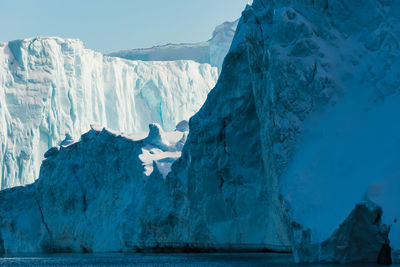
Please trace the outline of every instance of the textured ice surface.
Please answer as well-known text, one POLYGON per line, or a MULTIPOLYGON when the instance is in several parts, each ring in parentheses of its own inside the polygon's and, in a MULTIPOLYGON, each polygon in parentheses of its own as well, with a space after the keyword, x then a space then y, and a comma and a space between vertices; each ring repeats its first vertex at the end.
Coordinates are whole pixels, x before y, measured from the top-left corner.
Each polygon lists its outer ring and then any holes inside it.
MULTIPOLYGON (((400 200, 400 188, 395 181, 399 179, 399 159, 400 127, 395 123, 399 109, 400 50, 397 37, 400 32, 400 13, 394 9, 394 1, 328 1, 315 1, 314 5, 295 4, 289 7, 283 1, 277 5, 280 16, 277 24, 281 26, 280 31, 294 26, 298 27, 297 36, 288 46, 279 46, 280 54, 290 56, 287 61, 294 65, 300 81, 296 83, 297 92, 289 90, 285 95, 290 96, 295 95, 297 100, 288 99, 290 104, 302 110, 314 111, 308 116, 299 116, 293 125, 298 125, 296 143, 291 151, 291 158, 281 178, 282 192, 287 201, 291 220, 302 225, 305 231, 310 230, 310 243, 322 246, 312 252, 311 258, 306 255, 300 255, 300 261, 338 261, 343 262, 376 260, 383 240, 375 237, 380 235, 379 231, 366 233, 363 244, 365 250, 351 251, 358 245, 355 241, 347 243, 343 240, 336 239, 335 248, 342 246, 347 249, 325 250, 324 243, 331 240, 336 231, 342 231, 341 235, 356 235, 358 230, 339 227, 358 203, 371 199, 383 209, 382 223, 391 225, 390 239, 392 247, 398 251, 400 247, 399 225, 395 221, 400 215, 398 208, 393 208, 400 200), (320 94, 317 99, 313 97, 314 92, 320 94)), ((282 144, 274 148, 281 152, 282 144)), ((381 221, 370 219, 371 224, 381 221)))
POLYGON ((386 242, 383 223, 392 225, 390 235, 391 244, 397 251, 400 238, 397 222, 400 190, 398 185, 400 136, 397 115, 399 111, 399 44, 400 14, 393 1, 371 1, 319 0, 313 1, 255 0, 253 5, 246 8, 240 21, 230 51, 226 57, 219 82, 209 95, 204 106, 190 121, 190 133, 181 158, 173 166, 171 176, 178 180, 177 201, 180 215, 186 215, 187 224, 196 229, 187 239, 204 239, 214 242, 263 244, 267 248, 284 250, 291 245, 300 261, 343 262, 376 260, 381 246, 386 242), (350 214, 358 204, 369 200, 376 202, 383 210, 382 221, 373 208, 356 209, 357 216, 350 214), (358 240, 350 237, 357 233, 357 227, 369 228, 358 240), (364 241, 362 250, 356 250, 360 240, 364 241), (300 227, 301 231, 294 231, 293 225, 300 227), (322 244, 328 244, 323 251, 322 244))
POLYGON ((67 146, 55 147, 46 152, 46 158, 42 163, 39 180, 30 185, 3 190, 0 195, 0 252, 11 253, 78 252, 109 252, 134 251, 148 247, 154 248, 159 244, 167 241, 174 218, 168 216, 171 208, 168 193, 164 179, 168 172, 172 163, 180 156, 180 150, 175 145, 188 133, 179 131, 171 132, 161 132, 158 124, 151 124, 149 135, 143 134, 125 135, 95 126, 78 141, 67 146))
POLYGON ((143 62, 126 60, 104 56, 91 50, 85 49, 81 41, 72 39, 50 38, 35 38, 2 43, 0 49, 0 189, 30 183, 38 177, 39 167, 45 151, 52 146, 57 145, 64 139, 67 133, 75 139, 88 130, 91 124, 97 124, 124 132, 131 133, 147 130, 147 125, 152 122, 157 122, 166 130, 173 130, 178 121, 186 120, 198 110, 203 103, 209 91, 215 84, 218 74, 216 69, 207 64, 199 64, 192 61, 160 62, 143 62))
POLYGON ((144 49, 136 49, 120 51, 108 54, 109 56, 118 57, 135 60, 154 61, 193 60, 200 63, 208 63, 218 68, 221 72, 223 60, 227 53, 231 44, 238 22, 238 20, 231 22, 226 22, 216 27, 210 40, 206 42, 195 43, 191 44, 170 44, 144 49))
MULTIPOLYGON (((188 136, 180 131, 168 135, 157 125, 151 125, 152 133, 147 137, 126 138, 104 130, 92 130, 70 146, 48 150, 39 179, 34 185, 0 191, 0 243, 5 251, 135 251, 145 248, 176 247, 207 249, 269 249, 277 251, 293 250, 297 262, 373 262, 377 260, 380 248, 390 239, 395 261, 399 255, 399 181, 398 177, 400 133, 398 124, 400 76, 398 35, 400 14, 393 1, 381 0, 316 0, 310 1, 256 0, 243 13, 217 85, 210 93, 201 110, 190 119, 190 132, 188 136), (171 164, 178 156, 187 137, 181 157, 171 164)), ((177 129, 186 129, 183 122, 177 129)))

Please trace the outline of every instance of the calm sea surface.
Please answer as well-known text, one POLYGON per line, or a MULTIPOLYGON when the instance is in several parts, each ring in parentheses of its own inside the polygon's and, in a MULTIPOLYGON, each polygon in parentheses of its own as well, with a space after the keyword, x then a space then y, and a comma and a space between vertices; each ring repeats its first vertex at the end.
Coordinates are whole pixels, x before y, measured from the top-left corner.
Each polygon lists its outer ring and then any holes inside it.
MULTIPOLYGON (((77 267, 84 266, 134 266, 138 265, 143 266, 263 266, 276 267, 305 266, 294 264, 291 255, 284 254, 262 253, 236 253, 232 254, 222 253, 217 253, 213 254, 103 254, 99 255, 85 254, 58 254, 46 256, 9 256, 0 258, 0 266, 58 266, 62 267, 67 266, 73 266, 77 267)), ((361 266, 375 266, 373 265, 340 265, 340 267, 361 266)), ((304 265, 311 267, 325 267, 333 265, 304 265)), ((400 267, 400 265, 391 265, 393 266, 400 267)))

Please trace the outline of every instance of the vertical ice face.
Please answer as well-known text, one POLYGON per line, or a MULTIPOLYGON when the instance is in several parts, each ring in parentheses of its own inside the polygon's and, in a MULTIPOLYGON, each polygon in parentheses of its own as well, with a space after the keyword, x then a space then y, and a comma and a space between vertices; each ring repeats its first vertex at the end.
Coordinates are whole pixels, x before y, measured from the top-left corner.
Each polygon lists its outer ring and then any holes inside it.
POLYGON ((192 227, 186 239, 233 246, 244 244, 284 250, 291 246, 298 262, 342 262, 361 261, 371 262, 378 258, 380 248, 387 240, 387 233, 383 224, 391 224, 390 241, 398 256, 400 238, 398 218, 399 189, 398 185, 400 136, 398 124, 399 104, 400 51, 398 38, 400 31, 400 14, 393 1, 332 0, 298 1, 276 0, 256 0, 243 13, 217 85, 211 92, 202 108, 190 121, 190 132, 181 157, 172 167, 171 179, 177 181, 176 200, 177 214, 184 223, 192 227), (379 209, 364 203, 372 200, 383 209, 382 218, 379 209), (367 231, 354 232, 357 227, 365 227, 367 231), (357 251, 360 241, 364 247, 357 251))
POLYGON ((38 175, 39 167, 45 151, 63 140, 66 133, 76 138, 89 129, 90 124, 97 124, 128 133, 146 130, 149 122, 157 122, 166 130, 172 130, 179 121, 187 119, 201 107, 210 89, 214 86, 218 76, 217 69, 207 64, 199 64, 192 61, 160 62, 143 62, 107 57, 85 48, 79 40, 55 38, 33 38, 0 44, 0 174, 0 189, 33 182, 38 175))
POLYGON ((208 63, 215 67, 217 67, 220 73, 222 67, 223 61, 230 47, 238 22, 238 20, 231 22, 226 22, 216 27, 210 40, 198 43, 170 44, 144 49, 136 49, 120 51, 108 54, 110 56, 134 60, 155 61, 192 60, 201 63, 208 63))
POLYGON ((177 146, 188 132, 163 132, 158 124, 151 124, 148 136, 139 133, 129 136, 113 131, 93 126, 91 130, 81 136, 79 141, 63 146, 54 147, 47 151, 40 172, 40 177, 35 183, 22 187, 17 187, 0 192, 0 253, 40 253, 73 252, 77 253, 98 252, 134 252, 138 250, 164 245, 175 219, 169 215, 172 208, 168 190, 165 183, 165 175, 169 172, 171 164, 180 156, 180 150, 177 146))
MULTIPOLYGON (((39 181, 33 185, 0 192, 0 245, 0 251, 10 252, 74 251, 134 251, 141 248, 169 247, 178 244, 185 248, 215 249, 271 249, 277 251, 293 250, 297 262, 374 262, 381 256, 387 262, 389 240, 394 251, 393 259, 400 262, 399 189, 400 129, 398 125, 400 76, 400 51, 398 39, 400 32, 400 14, 393 1, 381 0, 312 0, 308 1, 257 0, 244 11, 217 85, 211 92, 202 108, 190 121, 190 132, 179 160, 180 151, 187 135, 178 130, 169 136, 157 125, 151 125, 152 134, 138 142, 105 130, 93 130, 83 136, 80 141, 65 148, 48 150, 39 181)), ((9 134, 24 117, 13 120, 12 98, 5 92, 0 105, 8 107, 1 110, 2 134, 9 134)), ((184 131, 187 127, 184 122, 175 127, 184 131)), ((25 114, 33 114, 34 104, 25 114)), ((15 57, 23 63, 25 56, 15 57)), ((17 135, 14 142, 23 140, 17 135)))

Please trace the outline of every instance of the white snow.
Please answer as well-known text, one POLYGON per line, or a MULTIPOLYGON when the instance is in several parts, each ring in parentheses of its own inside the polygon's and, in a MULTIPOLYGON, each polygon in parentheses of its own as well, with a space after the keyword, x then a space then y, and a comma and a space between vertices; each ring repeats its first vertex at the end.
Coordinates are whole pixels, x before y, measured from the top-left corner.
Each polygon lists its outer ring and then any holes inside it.
POLYGON ((166 130, 173 130, 179 121, 189 119, 202 105, 210 89, 215 85, 218 75, 217 70, 207 64, 199 64, 192 61, 154 62, 131 61, 118 58, 107 57, 85 48, 80 40, 55 38, 36 38, 12 41, 4 44, 0 47, 0 131, 0 189, 31 183, 38 177, 39 167, 45 151, 49 148, 60 143, 68 133, 72 138, 76 138, 89 129, 90 124, 97 124, 121 131, 130 133, 146 131, 149 123, 157 122, 166 130))
POLYGON ((187 134, 187 132, 176 131, 172 132, 163 132, 160 126, 156 124, 149 124, 149 133, 147 137, 143 141, 147 144, 142 149, 142 154, 139 155, 140 160, 142 161, 145 168, 145 175, 150 176, 154 169, 154 165, 155 163, 159 171, 165 179, 167 175, 171 170, 171 166, 181 155, 181 150, 186 140, 185 137, 187 134))

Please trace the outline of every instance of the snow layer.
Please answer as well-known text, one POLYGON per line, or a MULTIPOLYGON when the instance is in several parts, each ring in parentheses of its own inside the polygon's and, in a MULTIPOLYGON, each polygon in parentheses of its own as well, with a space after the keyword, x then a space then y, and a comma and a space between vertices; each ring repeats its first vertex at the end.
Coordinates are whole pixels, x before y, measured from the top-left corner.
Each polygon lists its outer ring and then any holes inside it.
POLYGON ((176 149, 176 145, 186 133, 177 131, 169 133, 163 133, 154 129, 160 129, 160 125, 152 124, 147 138, 142 139, 143 134, 136 134, 132 136, 126 136, 119 133, 93 126, 91 130, 83 135, 80 140, 67 146, 53 147, 48 151, 42 165, 39 178, 34 184, 3 190, 0 195, 0 253, 90 252, 108 252, 135 251, 149 247, 155 248, 159 243, 165 242, 174 219, 168 215, 171 208, 162 172, 180 155, 180 151, 176 149), (161 139, 170 145, 168 151, 160 149, 160 144, 154 145, 152 141, 161 139), (151 163, 154 169, 150 171, 146 168, 151 163))
POLYGON ((208 63, 217 68, 221 71, 223 61, 229 49, 239 20, 232 22, 226 22, 216 27, 210 40, 206 42, 195 43, 171 44, 144 49, 137 49, 127 50, 110 53, 109 56, 134 60, 153 61, 163 61, 186 60, 193 60, 200 63, 208 63))
POLYGON ((31 183, 38 177, 39 167, 45 151, 49 148, 60 143, 66 134, 76 138, 89 129, 90 124, 98 124, 125 132, 145 131, 149 122, 158 122, 165 130, 173 130, 177 122, 187 119, 197 111, 203 103, 210 89, 215 85, 218 74, 216 69, 206 64, 199 64, 192 61, 160 62, 140 62, 108 57, 84 48, 81 41, 73 39, 49 38, 33 38, 0 44, 0 163, 0 189, 31 183))

